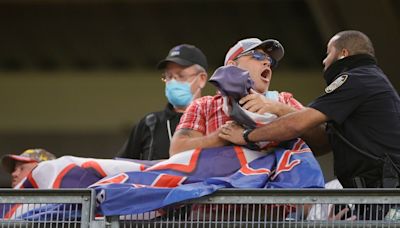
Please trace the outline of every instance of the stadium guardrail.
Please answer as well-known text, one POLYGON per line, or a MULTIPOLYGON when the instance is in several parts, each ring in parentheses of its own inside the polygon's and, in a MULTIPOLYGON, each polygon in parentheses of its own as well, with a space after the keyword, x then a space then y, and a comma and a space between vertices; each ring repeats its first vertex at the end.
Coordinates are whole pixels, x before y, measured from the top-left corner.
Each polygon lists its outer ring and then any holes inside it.
POLYGON ((90 189, 66 189, 48 190, 26 189, 22 190, 4 189, 0 191, 0 227, 108 227, 112 228, 123 227, 244 227, 400 227, 400 189, 342 189, 338 190, 324 189, 222 189, 209 196, 187 201, 165 208, 140 214, 99 217, 95 217, 95 191, 90 189))

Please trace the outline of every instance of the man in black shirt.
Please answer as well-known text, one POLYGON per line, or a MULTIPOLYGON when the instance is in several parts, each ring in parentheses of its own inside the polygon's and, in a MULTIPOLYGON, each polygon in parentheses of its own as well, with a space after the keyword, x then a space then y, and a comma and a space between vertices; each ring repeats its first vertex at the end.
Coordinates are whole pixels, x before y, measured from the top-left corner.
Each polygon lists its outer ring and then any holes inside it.
POLYGON ((169 158, 169 149, 170 141, 173 135, 183 113, 192 100, 199 98, 201 95, 201 89, 205 87, 207 80, 207 71, 208 66, 206 57, 201 50, 192 45, 184 44, 172 48, 166 58, 158 63, 157 68, 163 70, 162 79, 166 84, 165 93, 169 103, 163 111, 149 113, 136 124, 131 131, 128 139, 117 156, 125 158, 148 160, 156 160, 169 158))
POLYGON ((244 144, 255 141, 268 140, 283 141, 297 137, 325 122, 328 122, 326 133, 319 134, 321 146, 331 146, 333 151, 335 174, 345 188, 362 187, 374 188, 379 187, 398 187, 397 169, 400 165, 400 99, 396 91, 383 72, 377 65, 374 55, 374 48, 369 38, 364 34, 358 31, 342 31, 332 37, 327 46, 327 56, 324 60, 324 75, 327 85, 324 94, 311 103, 309 107, 297 112, 286 115, 267 125, 253 130, 241 128, 233 123, 226 125, 221 137, 237 144, 244 144), (389 180, 390 185, 384 184, 389 180), (325 140, 327 134, 329 142, 325 140))

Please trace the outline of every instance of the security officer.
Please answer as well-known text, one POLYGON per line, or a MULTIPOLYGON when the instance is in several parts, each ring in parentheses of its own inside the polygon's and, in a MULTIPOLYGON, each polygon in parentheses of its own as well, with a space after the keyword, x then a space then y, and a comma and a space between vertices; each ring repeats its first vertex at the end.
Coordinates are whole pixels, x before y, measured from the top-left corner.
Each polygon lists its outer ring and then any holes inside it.
POLYGON ((132 129, 128 139, 117 156, 124 158, 150 160, 169 159, 169 149, 170 141, 173 135, 183 113, 192 100, 199 98, 201 95, 201 89, 205 87, 208 78, 206 70, 208 66, 206 57, 201 50, 192 45, 187 44, 183 44, 172 48, 166 58, 159 62, 157 68, 163 70, 162 79, 165 83, 165 94, 168 100, 166 108, 162 111, 149 113, 143 118, 132 129))
POLYGON ((242 144, 265 140, 283 141, 297 137, 314 130, 313 137, 320 137, 321 147, 331 146, 333 151, 335 174, 345 188, 364 187, 372 188, 383 187, 398 187, 398 175, 400 164, 400 98, 386 76, 377 65, 374 55, 374 48, 369 38, 364 34, 358 31, 342 31, 333 36, 327 46, 327 56, 324 60, 324 77, 328 86, 325 90, 325 94, 319 97, 306 108, 298 112, 289 114, 265 126, 254 129, 244 129, 234 124, 227 124, 219 136, 236 144, 242 144), (324 134, 316 127, 327 121, 327 134, 329 142, 324 138, 324 134))

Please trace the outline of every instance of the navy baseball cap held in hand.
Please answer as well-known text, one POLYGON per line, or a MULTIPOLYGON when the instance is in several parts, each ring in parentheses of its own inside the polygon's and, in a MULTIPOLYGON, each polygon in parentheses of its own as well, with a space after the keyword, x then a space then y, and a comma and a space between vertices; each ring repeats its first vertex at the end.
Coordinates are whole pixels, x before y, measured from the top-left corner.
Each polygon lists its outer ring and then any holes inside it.
POLYGON ((173 62, 180 65, 187 67, 191 66, 192 65, 197 64, 201 66, 207 71, 208 65, 206 57, 202 51, 196 47, 192 45, 187 44, 183 44, 174 47, 170 50, 166 58, 160 61, 157 66, 158 69, 163 69, 165 68, 167 63, 169 62, 173 62))
POLYGON ((230 65, 217 68, 213 75, 210 77, 209 82, 215 86, 220 91, 223 96, 227 96, 233 98, 237 102, 243 97, 249 94, 250 89, 253 87, 254 83, 249 74, 249 72, 242 69, 236 66, 230 65))
POLYGON ((250 118, 240 106, 238 102, 241 98, 249 94, 250 90, 254 84, 250 77, 249 72, 242 69, 238 67, 231 65, 227 65, 218 68, 214 73, 209 80, 210 83, 217 87, 217 88, 221 93, 224 96, 228 97, 231 107, 232 107, 228 115, 235 121, 243 126, 247 128, 255 128, 257 125, 255 121, 250 118))
POLYGON ((282 45, 281 45, 279 41, 273 39, 269 39, 262 41, 260 39, 256 38, 246 38, 248 39, 243 39, 237 42, 234 46, 230 48, 225 57, 224 65, 226 65, 227 64, 229 60, 233 60, 239 56, 241 54, 257 49, 261 49, 266 53, 274 60, 272 64, 271 62, 271 67, 274 68, 276 67, 278 62, 283 58, 284 54, 284 49, 282 45))

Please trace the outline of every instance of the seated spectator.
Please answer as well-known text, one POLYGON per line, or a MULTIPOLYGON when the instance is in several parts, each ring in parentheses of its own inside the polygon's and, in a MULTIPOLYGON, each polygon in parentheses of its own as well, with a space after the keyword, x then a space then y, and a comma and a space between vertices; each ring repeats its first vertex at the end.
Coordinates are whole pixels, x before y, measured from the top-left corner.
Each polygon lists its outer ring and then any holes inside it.
POLYGON ((170 141, 173 135, 183 113, 189 104, 194 100, 201 97, 201 91, 205 86, 208 76, 206 71, 208 66, 206 57, 201 50, 192 45, 183 44, 172 48, 169 52, 166 58, 159 62, 157 68, 163 71, 161 80, 165 82, 165 94, 168 100, 168 103, 163 111, 153 112, 146 115, 134 126, 125 144, 117 156, 123 158, 150 160, 169 159, 169 149, 170 141))
POLYGON ((11 187, 15 188, 40 162, 50 160, 56 159, 56 156, 49 152, 43 149, 27 149, 22 154, 18 155, 11 154, 7 154, 2 157, 1 162, 3 169, 7 172, 11 174, 11 187))

